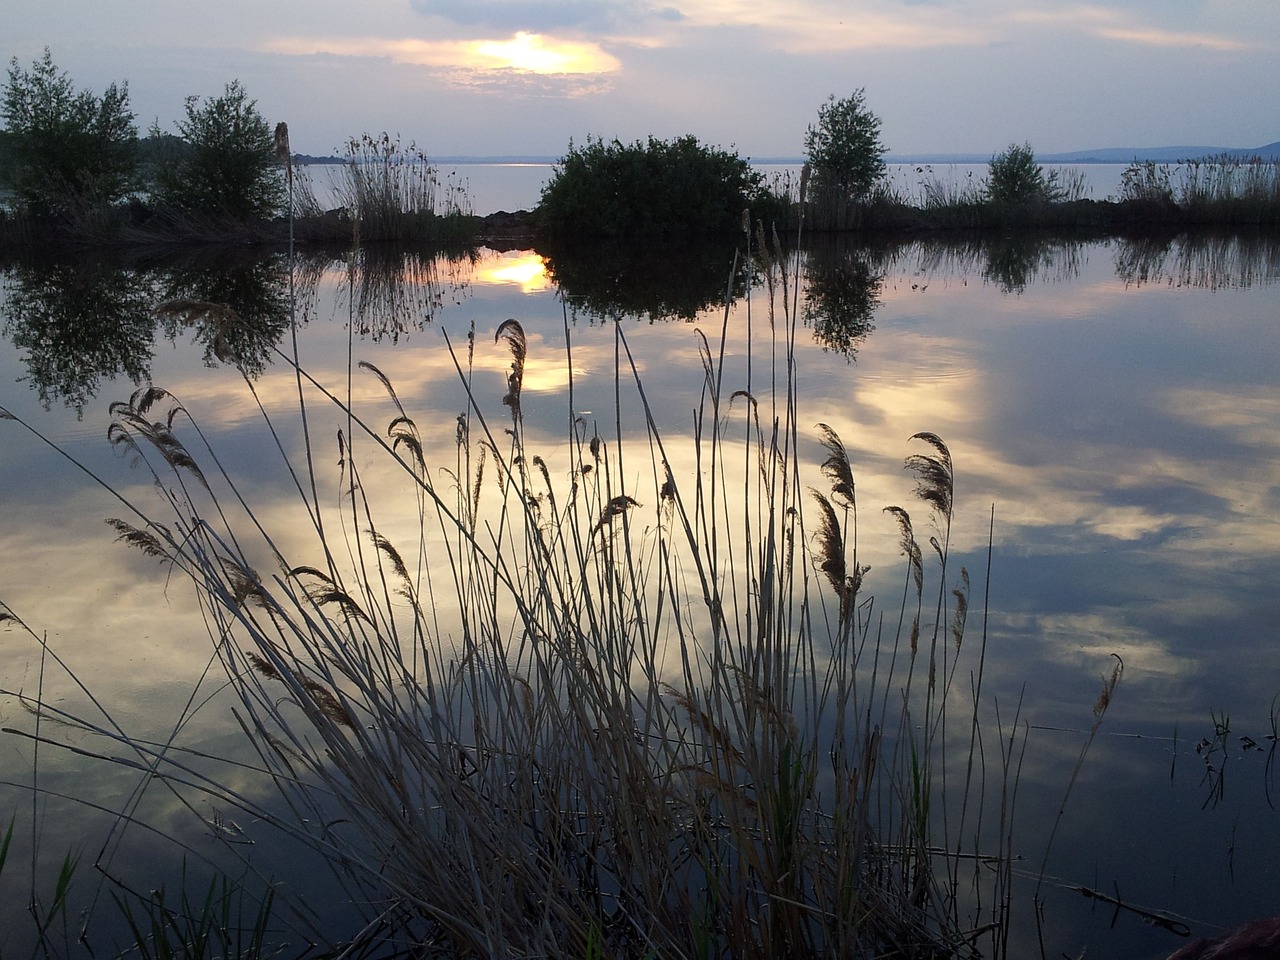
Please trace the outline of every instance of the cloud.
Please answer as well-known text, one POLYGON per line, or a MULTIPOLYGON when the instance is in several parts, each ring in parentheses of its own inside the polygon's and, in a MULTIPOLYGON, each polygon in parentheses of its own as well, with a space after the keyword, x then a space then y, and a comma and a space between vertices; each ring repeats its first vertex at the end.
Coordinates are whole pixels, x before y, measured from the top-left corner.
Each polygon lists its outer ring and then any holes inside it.
POLYGON ((632 26, 649 19, 678 20, 683 16, 676 8, 648 3, 643 0, 411 0, 412 9, 420 14, 442 18, 459 25, 473 27, 479 26, 509 30, 514 29, 526 31, 609 30, 632 26))
POLYGON ((521 32, 509 37, 447 40, 393 39, 372 37, 358 38, 280 38, 265 45, 270 52, 299 56, 379 57, 396 63, 428 68, 447 84, 462 88, 492 88, 517 98, 557 98, 576 97, 607 90, 607 77, 621 68, 618 60, 595 43, 521 32))
POLYGON ((1256 44, 1220 34, 1194 30, 1179 30, 1156 26, 1115 9, 1089 5, 1058 8, 1054 10, 1020 11, 1013 18, 1022 23, 1075 27, 1101 38, 1145 46, 1164 47, 1198 47, 1222 51, 1241 51, 1253 48, 1256 44))

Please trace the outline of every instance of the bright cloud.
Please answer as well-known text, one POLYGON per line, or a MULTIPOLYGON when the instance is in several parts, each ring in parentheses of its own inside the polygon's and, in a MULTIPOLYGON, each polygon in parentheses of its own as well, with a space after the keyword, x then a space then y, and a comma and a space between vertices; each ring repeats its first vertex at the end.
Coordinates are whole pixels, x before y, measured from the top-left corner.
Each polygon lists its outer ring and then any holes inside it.
POLYGON ((520 32, 507 40, 479 39, 430 41, 417 39, 358 38, 283 38, 267 43, 266 48, 269 52, 303 56, 328 54, 332 55, 388 58, 397 63, 476 71, 513 70, 519 72, 543 75, 567 75, 600 74, 616 71, 620 66, 618 60, 594 43, 579 41, 563 41, 547 36, 520 32))

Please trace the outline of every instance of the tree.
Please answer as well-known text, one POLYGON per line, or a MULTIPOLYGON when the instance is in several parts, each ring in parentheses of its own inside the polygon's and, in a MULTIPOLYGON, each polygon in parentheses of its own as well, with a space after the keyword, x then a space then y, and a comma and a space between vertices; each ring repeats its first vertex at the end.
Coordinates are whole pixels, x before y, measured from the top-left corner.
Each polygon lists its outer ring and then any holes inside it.
POLYGON ((1058 171, 1052 171, 1047 174, 1037 162, 1029 142, 1021 145, 1013 144, 989 161, 985 190, 986 197, 992 202, 1012 204, 1030 204, 1056 201, 1063 198, 1064 192, 1058 182, 1058 171))
POLYGON ((837 101, 833 94, 819 107, 817 124, 809 127, 805 136, 805 150, 816 190, 835 192, 835 199, 860 201, 867 199, 876 183, 885 175, 886 165, 883 159, 886 149, 880 138, 881 121, 865 104, 865 89, 861 88, 848 97, 837 101))
POLYGON ((127 84, 111 84, 100 97, 87 90, 76 92, 67 74, 57 69, 47 47, 42 58, 35 60, 29 70, 20 67, 16 58, 11 60, 0 109, 6 124, 10 162, 0 168, 0 177, 15 193, 20 203, 36 216, 63 216, 109 205, 123 198, 135 184, 137 134, 130 108, 127 84))
MULTIPOLYGON (((200 216, 244 221, 279 216, 286 201, 284 178, 276 156, 274 132, 237 80, 226 86, 223 96, 201 100, 191 95, 185 101, 186 119, 176 124, 188 147, 181 155, 158 169, 155 196, 158 204, 169 209, 200 216)), ((152 136, 159 136, 159 129, 152 128, 152 136)))

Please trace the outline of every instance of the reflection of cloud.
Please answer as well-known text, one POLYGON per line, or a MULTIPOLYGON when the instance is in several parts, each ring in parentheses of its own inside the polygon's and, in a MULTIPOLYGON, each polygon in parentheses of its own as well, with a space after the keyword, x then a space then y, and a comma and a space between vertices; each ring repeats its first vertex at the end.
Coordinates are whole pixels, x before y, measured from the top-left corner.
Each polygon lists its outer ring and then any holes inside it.
POLYGON ((523 293, 531 293, 547 289, 552 285, 547 275, 545 260, 537 253, 519 252, 500 256, 477 266, 473 282, 478 286, 484 284, 514 284, 520 286, 523 293))

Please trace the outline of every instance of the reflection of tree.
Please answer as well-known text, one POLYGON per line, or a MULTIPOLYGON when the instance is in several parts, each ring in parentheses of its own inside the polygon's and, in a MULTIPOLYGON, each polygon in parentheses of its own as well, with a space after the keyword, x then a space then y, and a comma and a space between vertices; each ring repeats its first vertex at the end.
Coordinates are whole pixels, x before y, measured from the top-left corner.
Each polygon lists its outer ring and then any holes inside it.
POLYGON ((724 306, 727 287, 734 261, 734 242, 724 240, 685 244, 648 241, 639 243, 603 242, 587 245, 558 243, 539 248, 538 253, 545 258, 548 273, 575 314, 580 312, 593 319, 641 318, 694 320, 701 311, 724 306))
POLYGON ((194 325, 196 339, 205 347, 205 362, 211 366, 219 362, 232 362, 250 375, 259 375, 269 363, 271 352, 288 328, 290 317, 288 261, 282 256, 256 256, 249 258, 239 254, 234 256, 206 256, 165 270, 161 296, 164 301, 214 304, 219 309, 162 310, 158 315, 160 325, 168 339, 176 339, 186 325, 194 325))
POLYGON ((1232 234, 1200 233, 1158 237, 1124 238, 1117 242, 1115 258, 1117 275, 1126 284, 1139 285, 1160 283, 1178 287, 1186 286, 1214 290, 1229 287, 1247 287, 1280 282, 1280 237, 1264 234, 1232 234))
POLYGON ((96 394, 100 379, 123 375, 136 382, 146 378, 152 353, 154 319, 150 311, 155 299, 155 285, 147 274, 81 255, 73 258, 14 265, 5 280, 3 331, 19 351, 25 351, 29 379, 46 407, 57 399, 80 412, 96 394))
POLYGON ((855 358, 858 345, 875 329, 872 322, 884 276, 875 269, 863 251, 838 242, 821 243, 811 248, 806 262, 804 320, 812 326, 815 340, 825 349, 840 353, 850 359, 855 358))
MULTIPOLYGON (((252 375, 262 371, 290 321, 289 265, 283 257, 237 251, 235 255, 189 256, 156 264, 127 266, 86 256, 32 261, 12 265, 5 276, 2 331, 25 354, 28 377, 46 406, 58 400, 80 412, 96 394, 100 380, 124 375, 135 384, 148 380, 157 323, 169 339, 175 340, 191 325, 197 341, 205 345, 205 362, 231 361, 252 375), (178 308, 155 310, 160 303, 179 304, 178 308)), ((308 278, 315 281, 315 263, 306 263, 295 271, 298 302, 304 302, 308 278)))
POLYGON ((469 284, 459 267, 474 261, 474 253, 452 256, 387 245, 360 246, 346 255, 347 282, 345 288, 355 333, 377 340, 389 339, 394 342, 411 330, 418 330, 433 320, 446 301, 459 302, 469 284))

